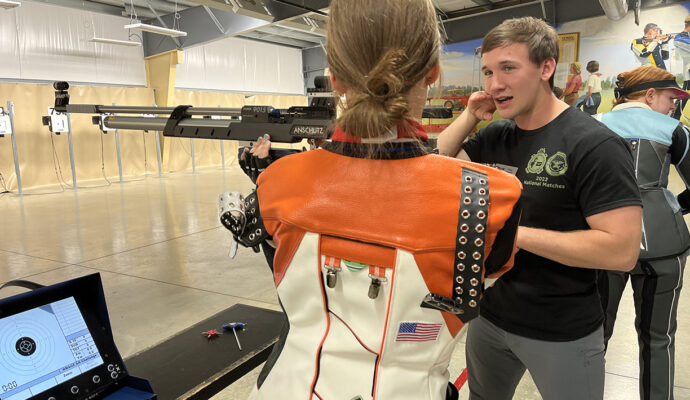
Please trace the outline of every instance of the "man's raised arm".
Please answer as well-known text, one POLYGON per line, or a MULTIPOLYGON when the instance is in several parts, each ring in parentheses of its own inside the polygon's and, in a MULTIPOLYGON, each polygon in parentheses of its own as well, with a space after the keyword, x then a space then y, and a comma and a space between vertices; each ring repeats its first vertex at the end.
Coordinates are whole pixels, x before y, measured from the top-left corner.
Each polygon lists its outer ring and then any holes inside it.
POLYGON ((466 110, 439 135, 437 144, 440 154, 458 158, 470 161, 468 156, 462 148, 462 144, 472 131, 477 124, 482 120, 491 120, 496 107, 492 98, 488 93, 482 91, 474 93, 470 96, 466 110))

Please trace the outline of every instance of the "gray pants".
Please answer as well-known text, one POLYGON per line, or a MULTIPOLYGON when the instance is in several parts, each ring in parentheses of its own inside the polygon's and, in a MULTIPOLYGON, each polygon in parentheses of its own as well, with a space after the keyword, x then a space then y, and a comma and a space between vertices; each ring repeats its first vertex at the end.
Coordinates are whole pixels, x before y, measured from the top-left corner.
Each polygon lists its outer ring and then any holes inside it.
POLYGON ((471 321, 468 330, 466 345, 466 355, 470 400, 497 400, 512 399, 516 387, 527 368, 544 400, 571 400, 603 399, 604 385, 604 353, 603 326, 589 335, 577 340, 568 342, 552 342, 531 339, 509 333, 480 317, 471 321))
POLYGON ((604 308, 606 312, 605 329, 605 339, 607 343, 613 332, 618 306, 628 278, 631 280, 636 313, 635 326, 638 335, 640 374, 640 398, 644 400, 658 399, 673 400, 675 334, 677 326, 676 319, 679 295, 682 287, 682 277, 686 259, 684 256, 646 262, 640 261, 630 273, 602 271, 599 276, 599 290, 604 308))

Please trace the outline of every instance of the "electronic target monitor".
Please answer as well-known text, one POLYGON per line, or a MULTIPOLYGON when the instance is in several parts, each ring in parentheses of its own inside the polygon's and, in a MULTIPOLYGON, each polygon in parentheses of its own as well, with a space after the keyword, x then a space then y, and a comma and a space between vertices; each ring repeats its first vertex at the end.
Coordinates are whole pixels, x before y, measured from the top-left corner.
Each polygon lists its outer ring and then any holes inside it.
POLYGON ((60 284, 42 288, 5 299, 0 299, 0 400, 27 400, 94 399, 116 390, 128 376, 113 340, 99 274, 95 274, 60 284))

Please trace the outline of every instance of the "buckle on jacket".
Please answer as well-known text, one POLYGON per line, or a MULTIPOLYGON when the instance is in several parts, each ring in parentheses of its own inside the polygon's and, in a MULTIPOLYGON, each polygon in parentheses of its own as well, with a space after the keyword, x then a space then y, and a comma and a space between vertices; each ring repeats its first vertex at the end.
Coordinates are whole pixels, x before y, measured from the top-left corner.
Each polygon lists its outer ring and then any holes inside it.
POLYGON ((459 302, 447 297, 432 293, 428 293, 425 297, 422 302, 422 307, 430 308, 455 314, 464 314, 464 310, 459 302))

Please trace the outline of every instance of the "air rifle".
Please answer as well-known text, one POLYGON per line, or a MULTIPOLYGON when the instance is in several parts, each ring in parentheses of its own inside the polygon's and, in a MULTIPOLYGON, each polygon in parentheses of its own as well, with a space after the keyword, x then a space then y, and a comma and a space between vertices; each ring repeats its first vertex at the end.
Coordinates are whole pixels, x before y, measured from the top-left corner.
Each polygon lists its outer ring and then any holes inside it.
MULTIPOLYGON (((162 131, 164 136, 172 137, 252 141, 269 132, 272 142, 291 143, 298 142, 304 139, 328 139, 332 131, 331 127, 335 118, 335 109, 334 102, 319 100, 320 105, 294 106, 287 109, 277 109, 270 106, 246 106, 239 108, 194 107, 189 105, 182 105, 174 107, 116 106, 88 104, 70 104, 68 90, 70 85, 66 82, 55 82, 55 113, 80 114, 95 114, 92 120, 104 132, 115 129, 154 131, 162 131)), ((51 116, 43 116, 43 124, 51 127, 51 116)))
MULTIPOLYGON (((316 77, 314 81, 316 88, 309 88, 310 106, 294 106, 287 109, 277 109, 270 106, 246 106, 239 108, 194 107, 189 105, 182 105, 174 107, 118 106, 88 104, 70 104, 69 86, 68 82, 55 82, 53 86, 55 90, 55 101, 54 114, 93 114, 92 122, 105 132, 116 129, 154 131, 162 131, 164 136, 173 137, 188 138, 253 141, 258 137, 269 133, 273 142, 288 143, 299 142, 303 139, 329 139, 333 131, 333 124, 336 114, 335 98, 326 77, 316 77)), ((423 113, 423 118, 452 118, 452 110, 442 106, 426 106, 423 113)), ((54 129, 51 116, 43 116, 42 123, 58 134, 62 130, 54 129)))

